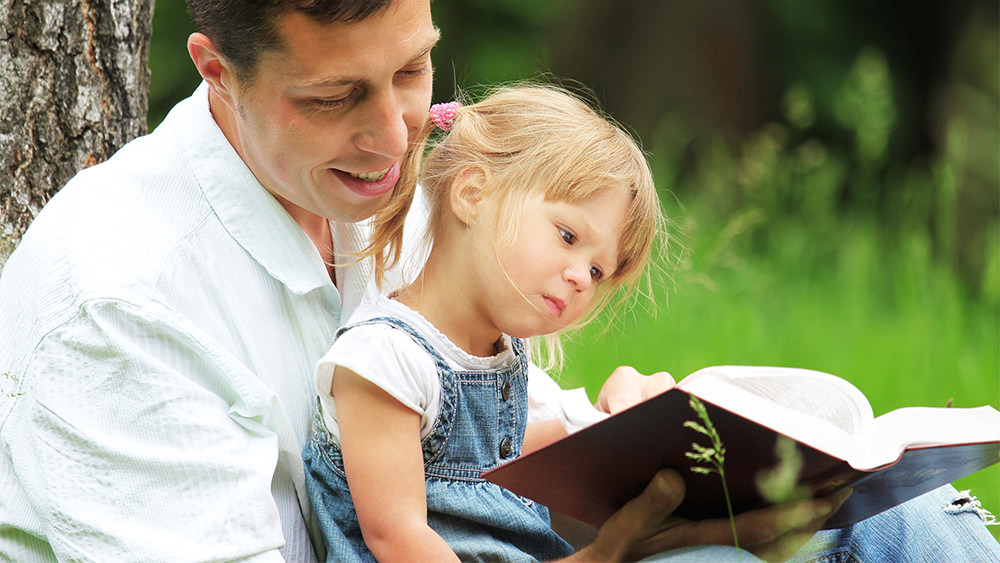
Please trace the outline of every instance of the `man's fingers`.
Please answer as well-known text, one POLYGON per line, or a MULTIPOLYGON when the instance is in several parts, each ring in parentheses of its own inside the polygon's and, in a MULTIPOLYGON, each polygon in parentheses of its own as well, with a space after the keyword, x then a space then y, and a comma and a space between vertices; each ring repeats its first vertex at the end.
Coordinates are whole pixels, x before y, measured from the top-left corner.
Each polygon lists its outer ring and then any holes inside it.
MULTIPOLYGON (((673 511, 683 502, 685 487, 681 475, 675 471, 665 469, 657 473, 642 493, 613 514, 601 528, 593 544, 577 553, 579 560, 607 560, 622 561, 638 559, 679 547, 709 544, 733 545, 732 523, 727 519, 716 519, 693 522, 674 516, 673 511)), ((847 495, 843 493, 834 496, 748 512, 737 516, 735 522, 740 547, 766 560, 784 560, 804 545, 831 515, 841 506, 847 495)))
POLYGON ((683 501, 685 489, 683 480, 680 474, 672 470, 661 470, 642 493, 619 511, 631 519, 635 528, 627 532, 644 539, 633 544, 639 549, 631 554, 643 557, 686 546, 716 544, 723 545, 733 545, 733 539, 731 523, 728 519, 716 519, 693 522, 671 514, 683 501), (641 526, 637 522, 644 522, 641 526))
POLYGON ((676 471, 667 469, 658 472, 640 495, 630 501, 610 517, 601 528, 593 544, 588 547, 589 555, 596 560, 622 561, 635 560, 664 551, 679 544, 675 541, 661 546, 661 533, 687 521, 672 516, 672 512, 683 501, 685 490, 683 479, 676 471))
POLYGON ((749 550, 759 558, 768 561, 786 561, 806 544, 822 526, 824 522, 828 519, 829 515, 823 515, 804 523, 800 521, 798 525, 785 531, 766 543, 749 546, 749 550))
POLYGON ((673 470, 661 470, 654 477, 644 492, 638 499, 648 504, 651 514, 670 515, 683 501, 686 491, 685 484, 680 474, 673 470))
POLYGON ((847 490, 834 495, 820 499, 799 502, 778 508, 765 509, 773 514, 770 518, 746 518, 743 526, 737 517, 741 545, 745 546, 758 557, 767 561, 784 561, 796 553, 842 505, 851 494, 852 490, 847 490))
POLYGON ((818 527, 837 511, 850 494, 850 489, 828 497, 797 502, 782 506, 771 507, 742 514, 736 517, 736 524, 741 544, 752 545, 769 543, 780 537, 797 530, 809 528, 816 522, 818 527))
POLYGON ((640 495, 630 501, 619 510, 618 514, 622 514, 632 528, 641 529, 646 533, 662 528, 664 523, 668 521, 672 522, 677 519, 672 517, 672 512, 682 503, 686 490, 682 477, 674 470, 665 469, 658 472, 640 495))

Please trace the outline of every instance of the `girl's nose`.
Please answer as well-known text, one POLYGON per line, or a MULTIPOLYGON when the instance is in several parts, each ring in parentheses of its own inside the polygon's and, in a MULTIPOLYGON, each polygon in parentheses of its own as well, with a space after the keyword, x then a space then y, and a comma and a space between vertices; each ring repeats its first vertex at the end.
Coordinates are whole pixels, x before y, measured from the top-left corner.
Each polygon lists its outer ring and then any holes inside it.
POLYGON ((590 263, 573 263, 565 268, 563 276, 565 280, 573 285, 578 292, 586 291, 594 283, 590 273, 590 263))

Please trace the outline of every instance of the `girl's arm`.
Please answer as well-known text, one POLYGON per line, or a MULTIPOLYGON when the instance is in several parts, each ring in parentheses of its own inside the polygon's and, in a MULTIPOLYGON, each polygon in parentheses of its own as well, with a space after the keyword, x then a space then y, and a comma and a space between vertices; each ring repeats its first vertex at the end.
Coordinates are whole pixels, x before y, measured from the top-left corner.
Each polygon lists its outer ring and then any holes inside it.
POLYGON ((336 406, 347 480, 366 544, 379 561, 458 561, 457 557, 444 540, 427 524, 426 491, 420 436, 420 416, 369 381, 342 367, 336 367, 331 390, 336 406))
POLYGON ((522 456, 530 453, 568 435, 563 423, 560 419, 551 419, 527 424, 522 451, 522 456))

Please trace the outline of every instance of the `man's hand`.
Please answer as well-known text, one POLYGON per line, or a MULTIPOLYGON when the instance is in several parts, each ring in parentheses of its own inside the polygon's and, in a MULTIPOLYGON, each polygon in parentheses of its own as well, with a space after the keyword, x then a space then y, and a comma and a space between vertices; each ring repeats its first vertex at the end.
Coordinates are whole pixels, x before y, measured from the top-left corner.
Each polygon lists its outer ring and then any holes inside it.
MULTIPOLYGON (((681 476, 674 470, 661 470, 642 493, 610 517, 601 528, 594 542, 566 560, 571 561, 632 561, 681 547, 700 545, 733 545, 732 525, 727 518, 694 522, 671 515, 684 498, 685 488, 681 476)), ((831 497, 806 501, 743 513, 734 519, 740 547, 765 560, 780 561, 787 559, 809 540, 831 514, 837 510, 850 493, 842 493, 831 497)))
POLYGON ((606 381, 599 394, 596 406, 599 410, 612 414, 622 411, 646 399, 669 389, 675 385, 674 379, 666 372, 658 372, 648 376, 641 374, 631 366, 623 366, 616 369, 606 381))

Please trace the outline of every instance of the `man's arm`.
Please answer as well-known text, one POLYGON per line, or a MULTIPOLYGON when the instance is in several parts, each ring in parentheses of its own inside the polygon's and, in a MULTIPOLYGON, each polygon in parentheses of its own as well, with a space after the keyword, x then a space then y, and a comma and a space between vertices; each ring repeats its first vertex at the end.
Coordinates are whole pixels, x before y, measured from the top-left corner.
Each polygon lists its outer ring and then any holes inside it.
POLYGON ((116 301, 98 301, 83 305, 76 316, 51 330, 35 346, 27 360, 20 363, 22 387, 1 430, 10 468, 56 557, 61 560, 211 560, 248 558, 281 561, 278 549, 285 541, 271 487, 278 456, 278 439, 269 424, 272 394, 243 366, 218 348, 208 350, 203 341, 162 312, 144 311, 116 301))

